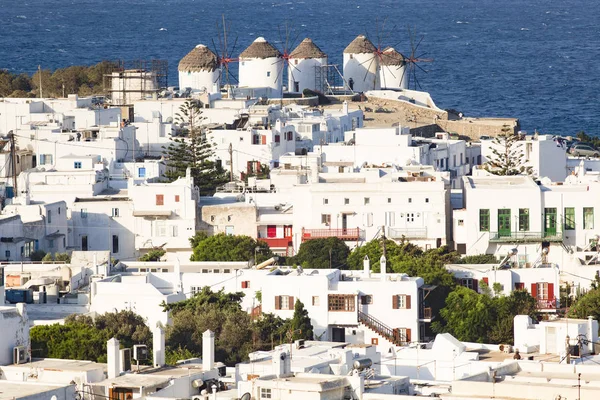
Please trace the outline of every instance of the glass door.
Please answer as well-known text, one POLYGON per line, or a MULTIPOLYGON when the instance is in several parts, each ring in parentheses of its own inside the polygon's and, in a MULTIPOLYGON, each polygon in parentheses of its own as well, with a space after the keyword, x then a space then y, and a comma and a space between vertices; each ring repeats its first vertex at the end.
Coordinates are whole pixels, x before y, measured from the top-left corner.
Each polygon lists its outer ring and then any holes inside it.
POLYGON ((511 209, 498 209, 498 234, 502 237, 511 236, 511 209))
POLYGON ((544 236, 546 237, 551 236, 555 236, 557 233, 557 208, 544 208, 544 236))

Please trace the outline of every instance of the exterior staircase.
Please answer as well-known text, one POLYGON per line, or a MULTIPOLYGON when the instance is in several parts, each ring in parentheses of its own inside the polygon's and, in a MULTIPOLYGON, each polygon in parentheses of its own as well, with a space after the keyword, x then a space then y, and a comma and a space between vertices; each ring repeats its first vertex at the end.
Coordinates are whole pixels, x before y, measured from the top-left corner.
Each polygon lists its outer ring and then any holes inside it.
POLYGON ((358 315, 358 320, 359 322, 375 332, 379 335, 387 340, 397 346, 401 346, 405 345, 409 342, 405 336, 401 334, 398 329, 393 329, 377 319, 359 310, 358 315))

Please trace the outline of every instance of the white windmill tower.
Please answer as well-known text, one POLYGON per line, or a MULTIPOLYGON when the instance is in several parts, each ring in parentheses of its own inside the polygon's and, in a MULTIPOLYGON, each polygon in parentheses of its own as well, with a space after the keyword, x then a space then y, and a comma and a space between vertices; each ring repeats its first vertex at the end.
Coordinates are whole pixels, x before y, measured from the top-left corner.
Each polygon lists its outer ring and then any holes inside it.
POLYGON ((393 89, 407 89, 408 87, 409 76, 406 74, 407 62, 404 56, 392 47, 388 47, 383 50, 380 61, 381 65, 380 70, 380 80, 382 88, 393 89))
POLYGON ((278 75, 282 68, 283 59, 281 54, 278 50, 262 37, 259 37, 247 48, 239 55, 239 87, 269 87, 273 89, 275 97, 282 92, 282 80, 278 75))
POLYGON ((377 49, 369 39, 364 35, 359 35, 347 46, 343 53, 343 75, 346 85, 355 92, 364 92, 370 90, 377 90, 381 88, 379 76, 379 57, 373 55, 378 51, 377 49))
POLYGON ((210 93, 215 93, 220 91, 220 73, 218 60, 216 54, 205 45, 199 44, 185 56, 181 60, 178 66, 179 81, 179 85, 182 90, 189 88, 193 90, 205 90, 210 93))
POLYGON ((321 70, 322 67, 327 65, 328 56, 309 38, 305 38, 289 55, 288 62, 288 92, 301 93, 305 89, 316 90, 323 87, 323 82, 317 82, 318 79, 323 79, 321 73, 317 73, 317 69, 321 70))

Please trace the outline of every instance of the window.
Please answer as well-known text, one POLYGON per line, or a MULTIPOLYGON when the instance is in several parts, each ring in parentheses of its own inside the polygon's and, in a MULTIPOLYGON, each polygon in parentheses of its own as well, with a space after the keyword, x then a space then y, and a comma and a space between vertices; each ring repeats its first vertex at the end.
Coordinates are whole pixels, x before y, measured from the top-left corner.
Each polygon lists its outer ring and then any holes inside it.
POLYGON ((142 167, 138 168, 138 177, 141 178, 145 178, 146 176, 146 169, 145 167, 142 167))
POLYGON ((412 203, 412 198, 408 198, 408 203, 412 203))
POLYGON ((425 198, 425 202, 428 203, 429 203, 429 198, 425 198))
POLYGON ((229 225, 225 227, 225 234, 229 236, 233 236, 234 234, 234 226, 229 225))
POLYGON ((275 144, 276 143, 280 143, 280 135, 278 134, 277 133, 274 137, 275 144))
POLYGON ((4 268, 0 268, 0 286, 4 286, 4 268))
POLYGON ((171 237, 178 237, 178 226, 176 225, 172 225, 171 228, 171 237))
POLYGON ((328 204, 328 199, 327 198, 323 198, 323 204, 326 205, 328 204))
POLYGON ((366 197, 364 199, 364 205, 369 205, 370 203, 370 198, 366 197))
POLYGON ((6 250, 5 252, 5 256, 8 260, 10 257, 10 250, 6 250))
POLYGON ((565 230, 574 230, 575 228, 575 208, 571 207, 566 207, 564 210, 564 222, 565 230))
POLYGON ((344 204, 347 205, 351 204, 350 203, 350 199, 349 198, 345 198, 344 200, 344 204))
POLYGON ((320 305, 320 301, 319 296, 312 296, 312 305, 314 306, 318 306, 320 305))
POLYGON ((156 205, 164 205, 164 195, 160 194, 157 194, 156 197, 156 205))
POLYGON ((40 165, 48 165, 53 163, 53 158, 52 154, 40 154, 40 165))
POLYGON ((167 236, 167 232, 166 225, 164 220, 156 220, 155 222, 154 220, 155 232, 155 236, 162 237, 163 237, 167 236))
POLYGON ((203 287, 197 286, 191 286, 191 288, 190 292, 192 296, 195 296, 196 294, 201 292, 202 288, 203 287))
POLYGON ((362 306, 363 305, 373 304, 373 296, 371 295, 362 295, 360 298, 362 306))
POLYGON ((529 231, 529 209, 519 209, 519 231, 529 231))
POLYGON ((180 202, 180 195, 175 195, 175 202, 180 202))
POLYGON ((364 213, 363 216, 363 220, 364 226, 369 227, 373 226, 373 213, 369 213, 371 212, 367 213, 364 213))
POLYGON ((119 217, 119 208, 112 208, 112 217, 119 217))
POLYGON ((293 310, 294 308, 294 297, 292 296, 287 296, 283 295, 285 296, 275 296, 275 309, 278 310, 293 310))
POLYGON ((47 213, 47 222, 50 223, 52 222, 52 210, 48 210, 47 213))
POLYGON ((86 219, 88 215, 87 210, 86 208, 82 208, 80 211, 80 215, 82 219, 86 219))
POLYGON ((395 309, 411 309, 411 296, 409 295, 394 295, 392 299, 392 308, 395 309))
POLYGON ((244 289, 250 288, 250 281, 242 281, 241 284, 241 288, 244 289))
POLYGON ((61 209, 59 206, 57 209, 58 215, 62 214, 61 213, 61 209))
MULTIPOLYGON (((271 72, 269 71, 267 71, 266 74, 267 77, 270 77, 271 76, 271 72)), ((269 397, 270 399, 270 396, 269 397)))
POLYGON ((392 199, 391 198, 387 198, 387 200, 388 204, 392 203, 392 199))
POLYGON ((457 224, 459 225, 457 226, 464 226, 464 220, 460 219, 459 219, 457 224))
POLYGON ((50 248, 54 248, 54 241, 53 239, 49 239, 48 244, 49 242, 48 247, 50 248))
POLYGON ((478 291, 478 283, 476 279, 468 278, 464 278, 459 280, 460 285, 472 290, 477 291, 478 291))
POLYGON ((549 292, 549 288, 550 284, 545 282, 540 282, 542 283, 536 283, 532 284, 532 289, 536 289, 532 291, 532 296, 537 299, 546 300, 551 299, 551 293, 549 292))
POLYGON ((479 212, 479 230, 483 232, 484 231, 489 232, 490 228, 490 210, 488 209, 480 209, 479 212))
POLYGON ((331 215, 329 214, 322 214, 321 217, 321 223, 327 225, 328 227, 331 223, 331 215))
POLYGON ((583 229, 586 230, 594 229, 594 208, 592 207, 584 207, 583 210, 583 229))
POLYGON ((355 311, 355 295, 328 295, 328 311, 338 311, 351 312, 355 311))
POLYGON ((210 216, 210 221, 213 222, 215 221, 215 216, 213 215, 210 216))
POLYGON ((520 282, 516 282, 515 285, 515 290, 524 290, 525 288, 525 287, 524 283, 520 282))
POLYGON ((454 153, 453 158, 453 166, 456 167, 457 165, 456 159, 456 155, 454 153))
POLYGON ((119 253, 119 240, 118 235, 112 235, 112 253, 119 253))
POLYGON ((81 169, 82 167, 82 163, 79 161, 75 161, 74 164, 74 169, 81 169))
POLYGON ((271 399, 272 397, 271 389, 269 388, 261 388, 260 391, 260 398, 263 399, 271 399))

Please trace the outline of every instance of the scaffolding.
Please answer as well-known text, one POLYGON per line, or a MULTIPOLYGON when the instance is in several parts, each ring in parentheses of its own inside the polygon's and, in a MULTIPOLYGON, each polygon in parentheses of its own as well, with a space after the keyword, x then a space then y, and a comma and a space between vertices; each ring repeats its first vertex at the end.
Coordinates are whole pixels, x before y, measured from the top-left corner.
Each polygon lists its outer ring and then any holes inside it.
POLYGON ((149 98, 154 98, 158 97, 158 92, 168 86, 168 62, 165 60, 154 60, 136 60, 130 61, 118 60, 114 62, 115 66, 111 73, 105 74, 103 78, 103 84, 105 92, 108 92, 113 104, 120 105, 126 105, 130 104, 134 101, 149 98))
POLYGON ((315 66, 315 90, 326 95, 354 94, 355 92, 350 88, 349 84, 345 80, 337 65, 335 64, 330 64, 326 65, 321 65, 315 66))

